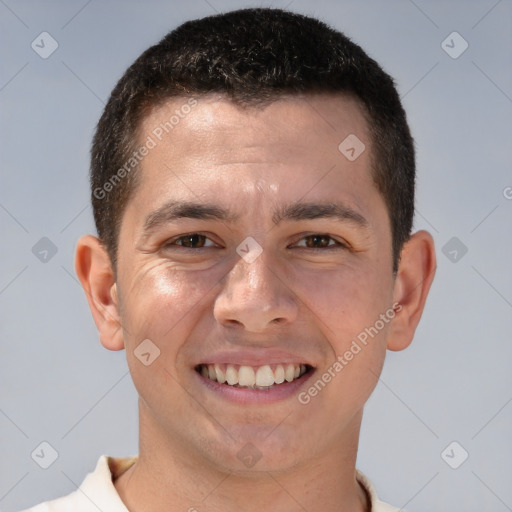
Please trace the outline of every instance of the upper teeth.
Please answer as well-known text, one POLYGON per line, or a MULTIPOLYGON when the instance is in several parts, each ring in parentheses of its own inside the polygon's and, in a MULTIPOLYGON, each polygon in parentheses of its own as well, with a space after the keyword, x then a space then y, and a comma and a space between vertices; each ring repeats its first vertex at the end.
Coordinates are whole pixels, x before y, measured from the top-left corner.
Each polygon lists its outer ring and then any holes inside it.
POLYGON ((285 381, 290 382, 306 373, 306 366, 303 364, 293 364, 278 364, 273 368, 269 365, 254 367, 242 365, 241 366, 228 364, 202 364, 200 367, 201 374, 205 377, 220 383, 225 383, 232 386, 263 387, 269 387, 275 384, 280 384, 285 381))

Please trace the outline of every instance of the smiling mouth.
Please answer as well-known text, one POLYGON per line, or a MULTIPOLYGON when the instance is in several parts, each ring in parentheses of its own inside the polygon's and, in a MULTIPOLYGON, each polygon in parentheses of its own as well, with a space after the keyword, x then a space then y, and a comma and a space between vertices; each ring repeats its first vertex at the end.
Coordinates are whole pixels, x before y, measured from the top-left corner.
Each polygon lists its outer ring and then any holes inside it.
POLYGON ((195 367, 195 370, 204 377, 215 382, 237 388, 268 390, 283 384, 289 383, 302 377, 312 371, 312 366, 305 364, 289 364, 265 365, 255 367, 242 365, 226 364, 201 364, 195 367))

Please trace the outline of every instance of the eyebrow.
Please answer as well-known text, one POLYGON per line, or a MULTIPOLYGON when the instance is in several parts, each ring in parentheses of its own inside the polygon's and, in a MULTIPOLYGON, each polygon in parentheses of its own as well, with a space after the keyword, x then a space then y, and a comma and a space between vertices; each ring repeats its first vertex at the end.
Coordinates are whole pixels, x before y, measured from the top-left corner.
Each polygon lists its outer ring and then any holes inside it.
MULTIPOLYGON (((225 208, 214 204, 185 201, 170 201, 152 212, 146 217, 143 228, 143 235, 147 236, 165 224, 184 218, 204 220, 215 220, 227 223, 232 223, 238 220, 241 216, 225 208)), ((362 228, 368 228, 368 222, 362 215, 343 203, 338 202, 314 203, 295 202, 280 207, 273 212, 272 221, 276 226, 283 221, 300 221, 327 218, 335 219, 339 221, 352 223, 362 228)))

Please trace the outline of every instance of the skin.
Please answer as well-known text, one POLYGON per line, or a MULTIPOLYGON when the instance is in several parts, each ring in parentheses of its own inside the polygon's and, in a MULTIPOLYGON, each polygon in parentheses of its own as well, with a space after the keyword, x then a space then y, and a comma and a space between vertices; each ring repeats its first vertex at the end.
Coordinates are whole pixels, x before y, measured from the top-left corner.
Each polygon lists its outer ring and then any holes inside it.
MULTIPOLYGON (((140 442, 138 461, 113 484, 131 512, 200 510, 215 511, 363 511, 369 509, 365 494, 355 479, 355 465, 363 407, 378 381, 387 350, 403 350, 412 342, 436 268, 433 239, 425 230, 415 233, 404 246, 397 276, 393 274, 390 224, 386 206, 371 178, 368 128, 356 101, 342 96, 317 95, 284 98, 262 110, 241 110, 222 97, 205 96, 142 161, 141 181, 126 207, 120 231, 117 281, 105 250, 95 236, 86 235, 78 242, 75 267, 87 296, 102 344, 109 350, 125 349, 130 371, 139 396, 140 442), (313 365, 318 378, 346 351, 357 336, 397 303, 400 307, 391 321, 305 406, 294 395, 273 404, 234 404, 198 382, 194 366, 218 351, 277 348, 299 356, 313 365), (211 202, 230 209, 241 216, 234 222, 184 218, 166 223, 143 237, 144 219, 169 200, 211 202), (272 212, 281 205, 300 200, 310 202, 340 201, 366 219, 366 228, 352 221, 327 218, 273 223, 272 212), (367 148, 355 161, 349 161, 337 148, 349 134, 355 134, 367 148), (144 339, 150 339, 160 350, 160 356, 146 367, 133 352, 144 339), (236 247, 250 235, 264 251, 250 264, 237 254, 236 247), (249 441, 262 458, 249 469, 236 456, 249 441), (187 250, 178 237, 191 233, 204 234, 187 250), (310 235, 330 236, 314 242, 310 235)), ((141 126, 141 142, 187 100, 172 99, 148 115, 141 126)))

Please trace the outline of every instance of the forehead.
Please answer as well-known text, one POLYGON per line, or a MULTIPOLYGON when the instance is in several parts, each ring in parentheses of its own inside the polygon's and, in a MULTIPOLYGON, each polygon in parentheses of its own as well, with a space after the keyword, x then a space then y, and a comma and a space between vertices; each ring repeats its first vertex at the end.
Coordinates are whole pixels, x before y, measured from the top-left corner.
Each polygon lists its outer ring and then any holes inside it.
POLYGON ((140 132, 144 138, 150 135, 158 145, 171 146, 174 152, 193 144, 197 150, 198 146, 222 143, 231 147, 246 146, 249 141, 266 146, 290 142, 293 138, 298 145, 309 140, 318 139, 337 147, 341 139, 352 133, 369 142, 367 125, 360 102, 351 96, 344 94, 323 94, 283 96, 267 105, 242 107, 235 104, 223 95, 210 94, 197 98, 172 98, 153 108, 142 120, 140 132))
POLYGON ((244 200, 250 201, 253 209, 279 206, 279 204, 292 202, 307 193, 309 199, 325 198, 334 200, 341 183, 345 202, 364 205, 367 193, 376 194, 370 174, 370 135, 363 111, 358 101, 348 96, 320 94, 284 97, 262 108, 241 108, 222 96, 210 95, 198 98, 174 98, 153 109, 143 120, 140 127, 140 143, 151 148, 139 165, 139 183, 128 206, 137 213, 149 209, 155 209, 171 199, 179 201, 201 200, 207 203, 223 201, 239 211, 244 200), (348 148, 352 153, 344 154, 348 148))

